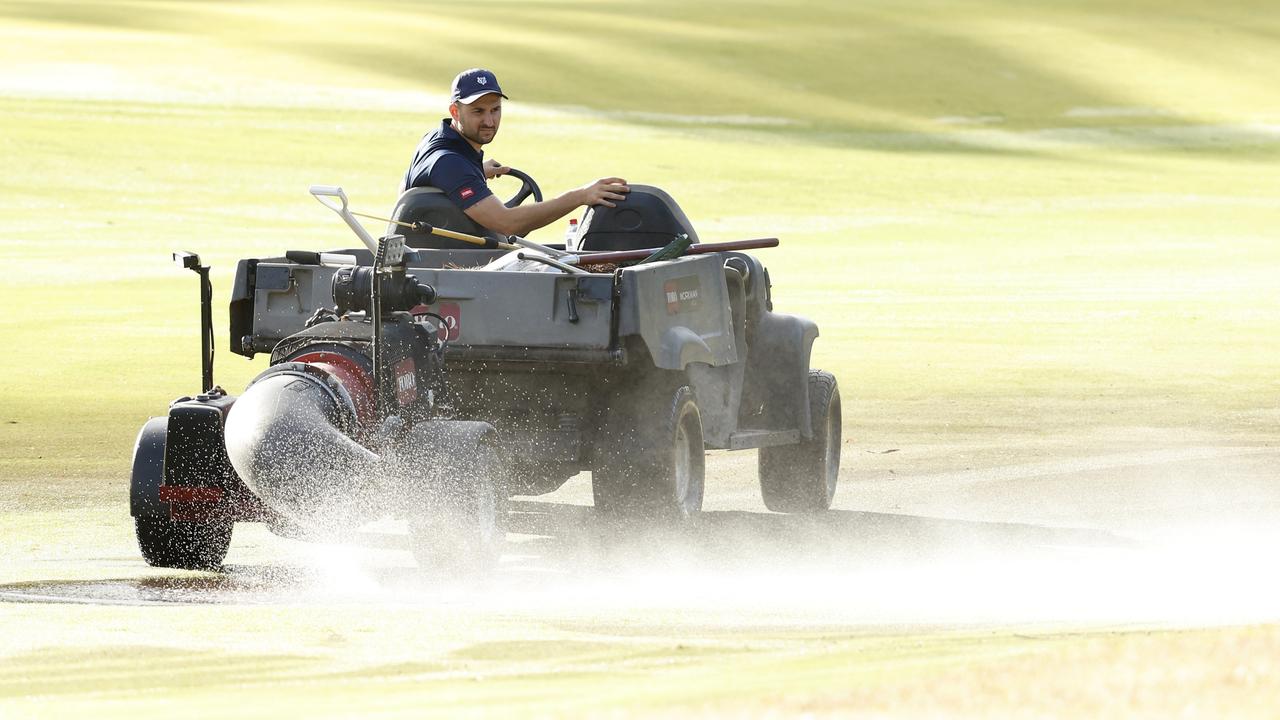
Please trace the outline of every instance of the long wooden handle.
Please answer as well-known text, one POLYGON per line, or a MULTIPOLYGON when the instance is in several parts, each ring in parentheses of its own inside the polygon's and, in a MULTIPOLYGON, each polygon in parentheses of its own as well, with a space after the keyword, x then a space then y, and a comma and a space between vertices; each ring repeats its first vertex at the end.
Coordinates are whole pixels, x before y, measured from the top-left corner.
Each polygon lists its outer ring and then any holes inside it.
POLYGON ((428 232, 435 235, 464 242, 482 247, 491 249, 516 250, 521 249, 521 246, 514 244, 481 237, 436 227, 421 221, 413 224, 414 229, 428 232))
MULTIPOLYGON (((779 238, 762 238, 718 243, 701 243, 692 245, 682 254, 687 255, 702 254, 725 251, 745 250, 779 246, 779 238)), ((580 265, 588 264, 619 263, 644 259, 661 248, 644 249, 580 254, 575 262, 580 265)))
POLYGON ((490 247, 492 243, 496 243, 495 247, 506 250, 512 250, 521 249, 518 245, 467 234, 427 225, 424 223, 419 223, 419 229, 425 229, 435 235, 460 241, 484 247, 490 247))
POLYGON ((464 242, 483 247, 510 250, 521 249, 518 245, 496 241, 477 236, 435 227, 425 222, 420 222, 409 223, 364 213, 351 211, 352 215, 388 222, 407 229, 425 232, 439 236, 464 242))

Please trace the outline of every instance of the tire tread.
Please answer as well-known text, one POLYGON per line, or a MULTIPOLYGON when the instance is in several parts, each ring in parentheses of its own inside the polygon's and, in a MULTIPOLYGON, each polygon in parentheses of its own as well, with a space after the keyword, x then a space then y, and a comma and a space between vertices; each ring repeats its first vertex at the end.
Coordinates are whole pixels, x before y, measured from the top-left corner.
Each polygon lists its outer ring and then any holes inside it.
MULTIPOLYGON (((839 404, 837 381, 831 373, 812 368, 807 377, 810 406, 810 417, 815 437, 792 445, 762 448, 758 452, 758 468, 762 497, 765 505, 770 511, 788 513, 820 512, 829 509, 832 498, 827 495, 825 465, 828 437, 818 438, 818 432, 826 433, 826 417, 833 399, 839 404)), ((841 442, 838 436, 834 442, 841 442)))

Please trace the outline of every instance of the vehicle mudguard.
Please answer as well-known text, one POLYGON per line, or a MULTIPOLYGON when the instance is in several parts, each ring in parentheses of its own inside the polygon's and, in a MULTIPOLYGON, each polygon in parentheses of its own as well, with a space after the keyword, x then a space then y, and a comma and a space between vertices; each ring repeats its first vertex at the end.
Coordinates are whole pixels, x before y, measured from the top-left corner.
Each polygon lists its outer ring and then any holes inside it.
POLYGON ((202 522, 212 517, 236 520, 259 520, 267 518, 267 512, 245 486, 230 464, 223 443, 222 411, 235 399, 223 396, 207 399, 181 399, 172 404, 167 416, 151 418, 142 428, 135 444, 130 487, 130 511, 132 516, 167 520, 178 519, 202 522))
MULTIPOLYGON (((813 342, 820 335, 816 323, 804 317, 763 311, 755 326, 748 359, 745 382, 752 399, 748 405, 763 406, 765 428, 777 430, 798 429, 806 440, 812 437, 808 392, 808 371, 813 342)), ((745 425, 757 425, 754 421, 745 425)))
POLYGON ((211 517, 238 520, 256 520, 264 517, 261 504, 232 467, 225 443, 225 419, 236 398, 219 392, 180 399, 170 404, 164 460, 164 479, 159 500, 169 504, 170 515, 175 519, 203 521, 211 517))
POLYGON ((712 364, 715 360, 715 355, 706 342, 696 333, 684 326, 674 326, 669 328, 662 334, 655 364, 658 368, 683 369, 692 363, 701 363, 712 364))

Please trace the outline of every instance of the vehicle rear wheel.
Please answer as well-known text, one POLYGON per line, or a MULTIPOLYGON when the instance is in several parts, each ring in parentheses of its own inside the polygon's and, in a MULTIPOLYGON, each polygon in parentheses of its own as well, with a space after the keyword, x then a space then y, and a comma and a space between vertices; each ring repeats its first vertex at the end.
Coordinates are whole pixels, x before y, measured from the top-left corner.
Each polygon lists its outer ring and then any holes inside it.
POLYGON ((830 509, 838 480, 842 437, 840 400, 836 379, 829 373, 819 370, 811 370, 808 377, 810 416, 813 432, 812 438, 793 445, 760 448, 758 459, 759 478, 764 502, 768 510, 791 513, 816 512, 830 509))
POLYGON ((135 528, 139 547, 146 562, 151 566, 198 570, 216 569, 220 566, 228 551, 233 529, 233 522, 189 522, 153 517, 135 517, 135 528))
POLYGON ((460 465, 445 472, 428 492, 428 501, 420 513, 407 519, 414 558, 424 570, 454 574, 484 573, 497 563, 505 540, 506 494, 501 455, 492 442, 485 440, 477 446, 473 455, 465 459, 460 465))
POLYGON ((631 402, 620 401, 610 412, 602 460, 593 471, 593 496, 597 509, 633 517, 674 520, 686 520, 701 510, 704 491, 705 455, 701 418, 692 389, 682 386, 672 392, 646 397, 638 396, 631 402))

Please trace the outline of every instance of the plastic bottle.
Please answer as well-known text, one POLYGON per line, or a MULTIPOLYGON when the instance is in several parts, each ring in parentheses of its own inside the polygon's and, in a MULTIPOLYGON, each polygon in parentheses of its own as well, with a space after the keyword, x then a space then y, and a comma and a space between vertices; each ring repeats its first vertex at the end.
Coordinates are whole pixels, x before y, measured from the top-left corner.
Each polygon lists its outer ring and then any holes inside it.
POLYGON ((570 218, 564 241, 566 249, 571 250, 576 249, 576 245, 578 228, 578 220, 575 218, 570 218))

